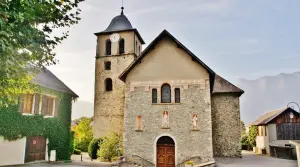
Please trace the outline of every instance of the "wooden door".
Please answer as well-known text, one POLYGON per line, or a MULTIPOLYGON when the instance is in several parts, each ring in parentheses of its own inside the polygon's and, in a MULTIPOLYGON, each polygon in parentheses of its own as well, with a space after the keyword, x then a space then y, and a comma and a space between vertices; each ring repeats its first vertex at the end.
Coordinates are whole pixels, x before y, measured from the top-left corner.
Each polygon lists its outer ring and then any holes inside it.
POLYGON ((166 145, 158 145, 157 148, 157 167, 175 167, 175 148, 174 146, 166 145))
POLYGON ((32 137, 27 137, 26 145, 25 158, 25 163, 30 162, 36 161, 45 160, 46 150, 46 139, 44 137, 40 136, 36 136, 32 137))

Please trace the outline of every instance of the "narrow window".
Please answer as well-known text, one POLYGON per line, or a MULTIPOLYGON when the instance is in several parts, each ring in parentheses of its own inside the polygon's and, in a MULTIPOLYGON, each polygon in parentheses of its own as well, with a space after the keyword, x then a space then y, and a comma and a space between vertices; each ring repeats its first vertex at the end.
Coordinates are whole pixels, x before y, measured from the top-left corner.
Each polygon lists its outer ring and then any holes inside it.
POLYGON ((175 88, 175 103, 180 103, 180 89, 179 88, 175 88))
POLYGON ((111 62, 110 61, 106 61, 105 64, 105 70, 111 70, 111 62))
POLYGON ((105 81, 105 90, 108 91, 112 91, 113 86, 112 83, 112 79, 111 78, 107 78, 105 81))
POLYGON ((136 54, 138 51, 138 42, 136 40, 136 54))
POLYGON ((122 39, 120 39, 119 44, 119 54, 121 54, 125 53, 125 41, 122 37, 122 39))
POLYGON ((171 103, 171 89, 169 84, 163 84, 161 88, 161 103, 171 103))
POLYGON ((140 115, 138 115, 136 119, 136 130, 140 131, 141 129, 142 131, 142 116, 140 115))
POLYGON ((139 46, 139 56, 141 53, 141 46, 139 46))
POLYGON ((108 38, 106 41, 106 55, 111 55, 111 42, 108 38))
POLYGON ((152 103, 157 103, 157 89, 152 89, 152 103))
POLYGON ((30 94, 28 94, 24 96, 24 100, 23 113, 27 113, 30 114, 32 113, 33 99, 34 96, 30 94))

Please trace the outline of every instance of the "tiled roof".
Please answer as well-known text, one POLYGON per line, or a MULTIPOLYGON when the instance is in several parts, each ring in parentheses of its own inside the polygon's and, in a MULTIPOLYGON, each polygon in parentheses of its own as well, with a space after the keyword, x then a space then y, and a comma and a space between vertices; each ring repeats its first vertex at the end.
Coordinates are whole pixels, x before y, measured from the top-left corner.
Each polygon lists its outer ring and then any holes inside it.
POLYGON ((213 88, 213 93, 238 93, 243 94, 244 92, 243 90, 237 87, 225 79, 220 76, 216 74, 215 77, 213 88))
POLYGON ((282 109, 278 109, 264 114, 257 119, 257 120, 250 124, 251 125, 262 125, 266 124, 275 118, 282 113, 288 109, 291 109, 289 108, 280 108, 282 109))
POLYGON ((69 93, 70 94, 74 97, 80 97, 74 92, 58 78, 50 71, 47 68, 43 67, 45 68, 39 70, 41 71, 34 77, 33 82, 33 83, 38 85, 44 87, 55 90, 61 92, 69 93))

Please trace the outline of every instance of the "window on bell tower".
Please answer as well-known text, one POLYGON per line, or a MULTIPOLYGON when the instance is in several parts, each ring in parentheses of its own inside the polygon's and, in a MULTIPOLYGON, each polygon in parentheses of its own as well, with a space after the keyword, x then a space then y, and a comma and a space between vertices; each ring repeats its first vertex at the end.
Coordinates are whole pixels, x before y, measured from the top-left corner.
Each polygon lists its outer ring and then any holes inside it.
POLYGON ((108 38, 106 41, 106 53, 105 51, 106 55, 111 55, 111 42, 108 38))
POLYGON ((105 66, 105 70, 111 70, 111 62, 110 61, 106 61, 104 64, 105 66))
POLYGON ((125 53, 125 41, 122 37, 122 39, 120 39, 119 44, 119 54, 121 54, 125 53))
POLYGON ((111 78, 107 78, 106 80, 105 78, 105 90, 108 91, 112 91, 113 87, 112 80, 111 78))

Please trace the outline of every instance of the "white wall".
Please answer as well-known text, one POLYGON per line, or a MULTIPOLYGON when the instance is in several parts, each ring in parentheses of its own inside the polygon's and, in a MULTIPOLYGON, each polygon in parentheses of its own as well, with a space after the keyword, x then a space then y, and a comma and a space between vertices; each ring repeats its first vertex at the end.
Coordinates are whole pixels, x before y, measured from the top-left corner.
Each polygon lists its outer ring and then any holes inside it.
POLYGON ((18 139, 20 140, 10 142, 3 139, 3 137, 0 137, 0 166, 8 165, 23 164, 24 164, 25 156, 26 138, 18 139))

